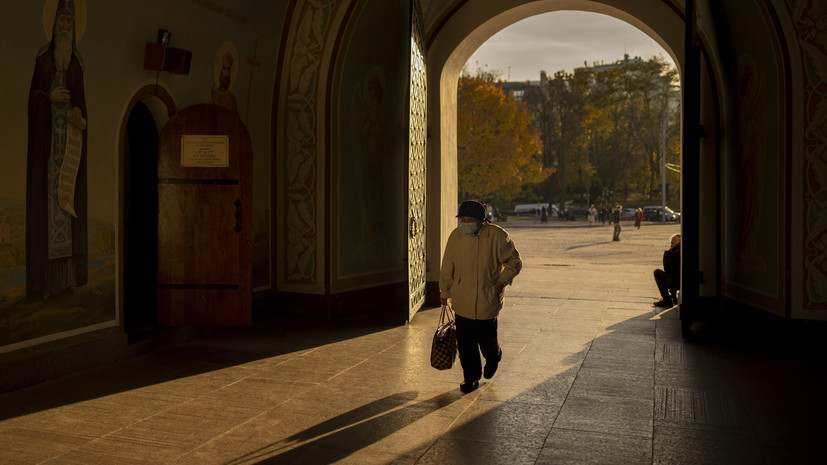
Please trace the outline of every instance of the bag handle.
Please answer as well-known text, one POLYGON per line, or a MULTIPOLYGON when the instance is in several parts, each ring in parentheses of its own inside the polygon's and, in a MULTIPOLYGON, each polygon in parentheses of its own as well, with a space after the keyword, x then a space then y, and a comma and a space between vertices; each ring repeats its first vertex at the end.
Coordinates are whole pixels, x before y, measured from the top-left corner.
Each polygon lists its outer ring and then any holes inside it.
POLYGON ((447 304, 442 306, 442 310, 441 312, 439 324, 441 325, 445 323, 447 318, 448 323, 449 322, 454 320, 452 308, 448 305, 447 304))

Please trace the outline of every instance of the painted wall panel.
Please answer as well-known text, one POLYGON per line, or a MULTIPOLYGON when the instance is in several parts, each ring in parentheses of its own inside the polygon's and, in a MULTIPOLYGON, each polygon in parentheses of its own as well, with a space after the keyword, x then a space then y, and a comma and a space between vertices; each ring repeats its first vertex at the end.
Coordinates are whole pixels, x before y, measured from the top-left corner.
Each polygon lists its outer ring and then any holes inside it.
POLYGON ((398 280, 406 252, 403 242, 406 210, 406 165, 408 146, 408 116, 402 109, 407 108, 410 54, 410 22, 406 0, 390 1, 368 1, 360 11, 345 51, 338 97, 338 108, 334 123, 339 126, 339 136, 333 153, 338 159, 338 191, 335 197, 338 208, 338 249, 339 279, 362 275, 383 274, 379 281, 398 280))
POLYGON ((784 162, 787 152, 784 136, 786 132, 783 102, 784 84, 779 48, 773 38, 773 32, 760 5, 750 2, 718 2, 713 7, 721 46, 720 57, 725 85, 724 93, 722 178, 723 210, 723 239, 722 258, 724 293, 777 313, 783 313, 783 276, 780 265, 783 259, 784 246, 782 233, 785 177, 784 162), (725 18, 739 18, 739 21, 725 21, 725 18))
MULTIPOLYGON (((82 158, 87 174, 86 189, 76 189, 75 205, 86 207, 85 233, 72 238, 87 245, 86 283, 77 282, 73 293, 57 289, 46 298, 26 295, 34 286, 26 281, 27 231, 44 226, 26 222, 27 209, 32 212, 34 201, 27 201, 27 192, 46 192, 45 181, 27 181, 29 95, 38 52, 48 43, 46 24, 53 21, 57 0, 15 1, 4 3, 4 14, 0 19, 0 58, 5 64, 0 96, 4 104, 0 111, 0 162, 4 168, 0 172, 0 351, 97 328, 118 325, 116 277, 120 272, 117 246, 120 191, 123 187, 119 174, 120 129, 135 91, 156 81, 170 93, 179 108, 210 101, 222 44, 232 43, 237 51, 234 67, 235 78, 227 91, 236 102, 238 113, 247 125, 254 142, 254 209, 258 255, 254 280, 257 286, 269 286, 270 149, 270 104, 277 46, 287 2, 203 0, 176 2, 149 0, 145 2, 103 2, 76 0, 77 35, 76 52, 81 57, 87 126, 83 137, 87 148, 82 158), (143 70, 145 43, 155 42, 159 27, 172 32, 170 45, 193 52, 189 75, 143 70)), ((59 285, 69 289, 69 281, 59 285)))

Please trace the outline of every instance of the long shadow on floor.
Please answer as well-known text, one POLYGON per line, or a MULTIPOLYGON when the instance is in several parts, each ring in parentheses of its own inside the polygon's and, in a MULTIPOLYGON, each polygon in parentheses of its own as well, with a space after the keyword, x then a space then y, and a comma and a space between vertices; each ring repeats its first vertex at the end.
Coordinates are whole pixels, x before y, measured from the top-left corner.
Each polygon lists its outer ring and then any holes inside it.
MULTIPOLYGON (((477 401, 458 418, 453 427, 428 450, 418 463, 647 463, 651 463, 652 402, 654 343, 641 341, 654 339, 654 325, 649 320, 652 315, 642 315, 606 328, 612 331, 583 344, 581 349, 557 361, 546 361, 532 355, 533 349, 553 358, 554 353, 543 352, 556 341, 571 336, 564 331, 543 331, 523 349, 527 360, 511 360, 502 364, 500 372, 477 392, 477 401), (527 381, 542 374, 545 368, 552 374, 536 384, 527 381)), ((568 320, 557 320, 553 325, 565 325, 568 320)))
POLYGON ((246 463, 294 463, 300 459, 310 463, 334 463, 364 448, 449 405, 460 398, 461 394, 456 389, 422 401, 406 405, 417 397, 417 392, 406 392, 385 397, 337 416, 282 440, 256 450, 229 462, 230 465, 246 463))
POLYGON ((0 421, 58 407, 77 403, 204 373, 254 361, 287 354, 300 353, 322 346, 379 332, 400 326, 379 321, 372 314, 328 320, 276 317, 262 321, 251 327, 223 328, 206 337, 133 358, 94 368, 12 392, 0 395, 0 421))
POLYGON ((680 320, 667 318, 651 322, 651 330, 658 333, 655 338, 647 327, 653 314, 632 318, 608 327, 606 332, 566 361, 574 366, 516 394, 500 388, 505 397, 497 397, 498 385, 508 386, 510 377, 519 373, 501 373, 482 389, 477 403, 466 411, 417 463, 661 463, 688 464, 821 463, 824 451, 820 441, 825 429, 821 424, 827 410, 821 391, 827 380, 824 363, 805 353, 791 353, 768 347, 768 335, 754 332, 747 338, 732 326, 715 326, 699 329, 694 343, 680 340, 680 320))

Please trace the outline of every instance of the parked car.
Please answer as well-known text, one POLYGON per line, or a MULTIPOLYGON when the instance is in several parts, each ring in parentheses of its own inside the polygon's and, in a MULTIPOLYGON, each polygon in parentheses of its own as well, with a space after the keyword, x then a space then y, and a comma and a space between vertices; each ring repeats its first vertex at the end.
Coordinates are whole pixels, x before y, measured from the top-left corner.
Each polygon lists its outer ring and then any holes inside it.
POLYGON ((568 210, 570 220, 588 219, 589 214, 588 209, 584 208, 572 208, 568 210))
MULTIPOLYGON (((515 206, 514 211, 515 215, 520 216, 535 216, 539 204, 533 203, 531 204, 520 204, 515 206)), ((557 209, 556 205, 549 206, 549 203, 540 203, 539 206, 545 206, 547 210, 549 217, 557 217, 557 209)))
POLYGON ((666 207, 656 206, 646 206, 642 209, 645 221, 652 221, 661 222, 661 216, 665 214, 664 218, 666 222, 680 222, 680 214, 675 212, 667 206, 666 207))
POLYGON ((623 208, 621 214, 621 220, 634 220, 634 215, 636 211, 636 209, 632 208, 623 208))

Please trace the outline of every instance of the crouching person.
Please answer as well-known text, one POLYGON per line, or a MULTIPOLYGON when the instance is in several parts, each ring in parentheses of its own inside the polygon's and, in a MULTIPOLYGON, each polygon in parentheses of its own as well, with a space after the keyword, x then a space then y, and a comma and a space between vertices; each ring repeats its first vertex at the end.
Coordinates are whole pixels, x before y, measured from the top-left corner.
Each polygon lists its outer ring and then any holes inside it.
POLYGON ((671 237, 670 244, 670 248, 663 253, 663 270, 659 269, 654 269, 654 277, 662 300, 654 303, 655 306, 664 307, 671 307, 677 303, 677 291, 680 287, 680 246, 681 234, 676 234, 671 237))

